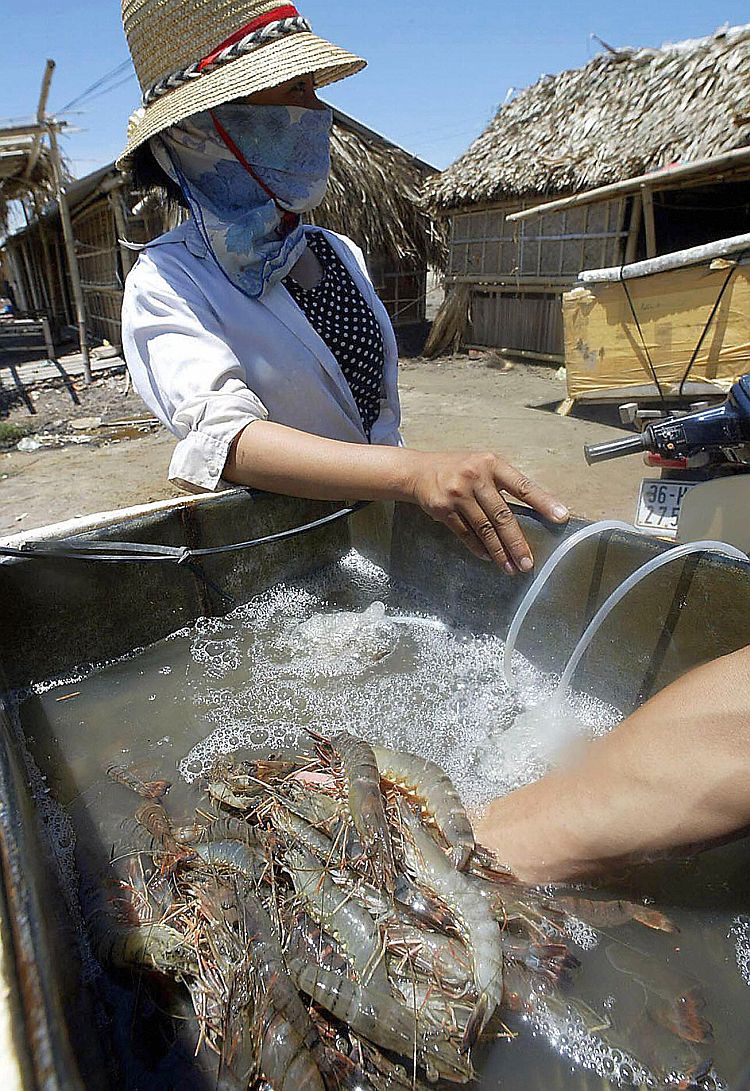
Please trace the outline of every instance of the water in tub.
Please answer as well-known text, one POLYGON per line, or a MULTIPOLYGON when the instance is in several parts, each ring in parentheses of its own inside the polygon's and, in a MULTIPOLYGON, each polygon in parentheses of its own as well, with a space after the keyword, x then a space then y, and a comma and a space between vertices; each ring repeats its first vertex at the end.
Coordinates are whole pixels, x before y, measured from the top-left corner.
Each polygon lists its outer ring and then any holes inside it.
MULTIPOLYGON (((257 753, 308 745, 306 726, 324 732, 344 729, 390 746, 420 753, 445 767, 469 808, 478 811, 494 797, 539 776, 572 738, 603 733, 619 720, 619 712, 584 694, 574 693, 556 719, 546 714, 557 679, 539 674, 517 653, 513 662, 518 691, 513 694, 503 678, 501 637, 457 628, 449 616, 433 617, 415 595, 392 585, 385 573, 354 552, 335 566, 296 585, 278 585, 223 619, 204 619, 164 641, 107 666, 40 686, 19 698, 17 711, 39 800, 73 901, 81 889, 89 899, 114 855, 128 852, 128 829, 139 800, 106 778, 105 769, 114 762, 134 768, 144 777, 172 780, 169 808, 176 821, 188 821, 201 797, 200 779, 219 755, 243 750, 257 753)), ((617 896, 654 899, 681 929, 677 934, 656 933, 634 924, 595 933, 582 923, 569 938, 583 965, 575 990, 602 1022, 612 1021, 611 1044, 602 1044, 577 1016, 542 1008, 533 1019, 508 1016, 510 1030, 519 1034, 488 1049, 482 1086, 579 1091, 613 1081, 645 1086, 654 1055, 666 1070, 688 1061, 678 1053, 667 1057, 644 1018, 645 1007, 662 1009, 665 1023, 681 1017, 676 998, 700 987, 715 1036, 710 1051, 716 1069, 701 1086, 739 1088, 743 1066, 750 1061, 745 1015, 750 1009, 750 910, 744 851, 739 845, 714 852, 702 860, 652 868, 619 886, 617 896)), ((174 1065, 164 1077, 152 1056, 147 1066, 154 1090, 174 1085, 174 1065)), ((125 1072, 125 1086, 141 1086, 143 1056, 125 1072)), ((189 1056, 184 1057, 183 1086, 188 1087, 189 1056)))

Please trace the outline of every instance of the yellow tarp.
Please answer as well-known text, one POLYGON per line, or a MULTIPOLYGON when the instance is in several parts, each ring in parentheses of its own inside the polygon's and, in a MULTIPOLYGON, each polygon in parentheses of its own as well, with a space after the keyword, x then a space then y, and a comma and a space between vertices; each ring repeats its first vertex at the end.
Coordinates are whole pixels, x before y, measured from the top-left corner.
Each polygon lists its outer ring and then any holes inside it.
MULTIPOLYGON (((572 400, 600 391, 654 383, 651 368, 622 283, 593 284, 572 290, 563 297, 568 395, 572 400)), ((707 323, 731 267, 728 262, 720 261, 710 267, 705 264, 628 280, 627 284, 655 370, 665 393, 675 393, 707 323)), ((690 373, 691 381, 710 381, 725 390, 735 378, 750 371, 750 266, 737 266, 690 373)))

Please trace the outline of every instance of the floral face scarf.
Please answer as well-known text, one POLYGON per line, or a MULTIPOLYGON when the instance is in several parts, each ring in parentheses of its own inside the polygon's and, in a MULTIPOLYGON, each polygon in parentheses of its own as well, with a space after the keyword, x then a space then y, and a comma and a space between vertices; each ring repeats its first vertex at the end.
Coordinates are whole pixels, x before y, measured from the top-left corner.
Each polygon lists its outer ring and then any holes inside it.
POLYGON ((330 136, 333 111, 290 107, 231 103, 195 115, 152 139, 151 148, 160 166, 181 187, 189 203, 197 227, 215 259, 233 284, 255 300, 286 276, 303 254, 306 244, 299 214, 319 206, 325 194, 330 170, 330 136))

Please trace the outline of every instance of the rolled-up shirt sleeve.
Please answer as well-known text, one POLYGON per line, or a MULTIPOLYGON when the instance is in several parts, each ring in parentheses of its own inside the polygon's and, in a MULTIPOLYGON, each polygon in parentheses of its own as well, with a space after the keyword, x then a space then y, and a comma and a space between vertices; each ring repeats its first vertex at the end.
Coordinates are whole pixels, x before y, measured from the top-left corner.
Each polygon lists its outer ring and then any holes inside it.
POLYGON ((190 490, 214 491, 225 486, 222 475, 232 442, 245 427, 256 420, 268 420, 269 413, 262 401, 246 384, 244 369, 222 335, 217 315, 194 282, 182 272, 178 264, 158 269, 148 253, 143 253, 127 280, 124 294, 122 330, 124 354, 136 389, 152 411, 179 439, 169 469, 169 479, 190 490))

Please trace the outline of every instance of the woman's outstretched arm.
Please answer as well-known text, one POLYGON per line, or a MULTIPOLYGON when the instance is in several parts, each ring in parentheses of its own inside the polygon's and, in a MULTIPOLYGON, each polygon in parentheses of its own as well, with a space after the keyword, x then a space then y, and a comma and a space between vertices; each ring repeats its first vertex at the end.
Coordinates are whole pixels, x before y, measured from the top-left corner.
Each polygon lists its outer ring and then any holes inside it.
POLYGON ((750 825, 750 647, 693 670, 658 694, 606 736, 587 745, 574 764, 492 803, 477 829, 478 840, 490 847, 526 882, 537 883, 580 878, 603 872, 613 865, 726 838, 750 825))
POLYGON ((519 526, 503 496, 502 491, 529 505, 554 523, 566 522, 569 516, 566 508, 499 457, 490 453, 454 452, 429 453, 402 448, 349 443, 326 439, 268 421, 256 420, 242 431, 233 444, 222 476, 227 480, 263 489, 313 499, 395 500, 416 503, 433 518, 446 524, 474 554, 502 565, 509 572, 532 570, 533 557, 519 526))

